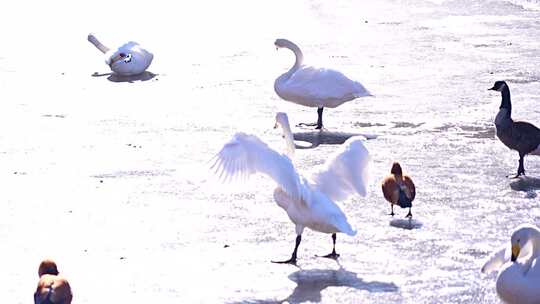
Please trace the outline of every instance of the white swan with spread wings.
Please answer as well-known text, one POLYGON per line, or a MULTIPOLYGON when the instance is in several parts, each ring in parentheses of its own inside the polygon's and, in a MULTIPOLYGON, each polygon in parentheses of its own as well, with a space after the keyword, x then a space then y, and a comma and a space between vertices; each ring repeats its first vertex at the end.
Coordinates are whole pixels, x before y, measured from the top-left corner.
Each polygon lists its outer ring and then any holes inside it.
POLYGON ((226 143, 216 156, 213 167, 224 180, 261 173, 270 177, 277 185, 274 191, 274 199, 277 204, 286 211, 290 219, 295 225, 297 237, 294 250, 290 259, 274 263, 296 263, 298 247, 301 241, 302 232, 306 227, 319 232, 332 234, 333 244, 332 252, 324 257, 336 259, 339 255, 335 252, 336 233, 340 232, 353 236, 357 233, 349 223, 344 213, 334 201, 344 200, 353 194, 366 195, 366 191, 368 176, 369 153, 363 144, 363 137, 353 137, 347 140, 326 162, 322 168, 317 171, 308 179, 298 173, 290 158, 294 149, 294 144, 286 113, 277 113, 276 118, 276 124, 282 127, 287 145, 288 156, 275 151, 257 137, 243 133, 236 133, 230 141, 226 143))

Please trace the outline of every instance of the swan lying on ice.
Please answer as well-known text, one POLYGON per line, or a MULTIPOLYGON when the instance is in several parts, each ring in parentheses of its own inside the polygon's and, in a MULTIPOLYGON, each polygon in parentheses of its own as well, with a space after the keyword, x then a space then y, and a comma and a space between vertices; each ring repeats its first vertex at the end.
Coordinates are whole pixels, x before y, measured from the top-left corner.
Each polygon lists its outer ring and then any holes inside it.
POLYGON ((105 62, 111 69, 115 73, 122 76, 131 76, 138 75, 146 71, 146 70, 150 65, 153 59, 153 54, 148 51, 135 42, 129 42, 121 46, 116 50, 112 50, 100 43, 94 35, 90 34, 88 36, 88 41, 105 54, 105 62))
POLYGON ((527 304, 540 303, 540 267, 539 263, 540 249, 540 229, 535 226, 528 224, 524 224, 517 227, 513 232, 510 239, 510 247, 506 246, 492 254, 492 255, 482 268, 482 273, 490 273, 494 271, 498 271, 498 275, 496 281, 496 291, 500 298, 505 302, 511 304, 527 304))
POLYGON ((349 223, 344 213, 334 201, 344 200, 353 194, 366 195, 366 190, 368 167, 370 157, 368 151, 364 146, 361 137, 353 137, 347 140, 326 162, 322 168, 317 171, 309 178, 303 176, 298 173, 290 158, 294 152, 294 144, 286 113, 277 113, 276 118, 276 124, 282 127, 284 136, 287 146, 287 155, 281 154, 272 149, 257 137, 243 133, 236 133, 230 141, 226 143, 216 156, 213 166, 217 174, 225 180, 261 173, 268 176, 276 182, 277 186, 274 191, 274 199, 277 204, 286 211, 290 219, 295 225, 297 235, 294 250, 290 259, 274 263, 288 263, 295 264, 297 260, 297 251, 301 241, 302 232, 306 227, 319 232, 331 234, 333 242, 332 252, 324 257, 336 259, 339 255, 335 252, 336 233, 340 232, 354 237, 356 232, 349 223))

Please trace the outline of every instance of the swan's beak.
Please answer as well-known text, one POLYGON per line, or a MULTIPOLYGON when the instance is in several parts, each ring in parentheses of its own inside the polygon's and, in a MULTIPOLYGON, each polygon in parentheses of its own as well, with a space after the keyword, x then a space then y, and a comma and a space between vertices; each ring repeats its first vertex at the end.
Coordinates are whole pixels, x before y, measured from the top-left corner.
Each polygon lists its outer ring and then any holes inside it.
POLYGON ((520 250, 520 246, 516 244, 514 245, 512 245, 512 250, 511 261, 514 262, 516 261, 518 256, 519 256, 520 250))
POLYGON ((490 88, 487 90, 492 90, 496 91, 496 88, 494 87, 490 88))
POLYGON ((276 129, 278 128, 278 123, 276 122, 273 128, 276 129))

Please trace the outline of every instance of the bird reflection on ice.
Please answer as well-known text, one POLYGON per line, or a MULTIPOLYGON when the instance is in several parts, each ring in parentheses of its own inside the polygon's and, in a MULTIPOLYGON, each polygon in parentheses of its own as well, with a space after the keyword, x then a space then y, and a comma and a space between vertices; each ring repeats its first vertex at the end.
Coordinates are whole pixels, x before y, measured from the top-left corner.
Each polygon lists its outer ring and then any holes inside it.
POLYGON ((311 146, 300 145, 296 144, 296 149, 309 149, 314 148, 322 144, 331 145, 338 145, 342 144, 351 137, 356 136, 362 136, 368 139, 373 139, 377 138, 377 135, 371 134, 354 133, 340 132, 332 132, 321 130, 322 131, 301 132, 293 134, 295 142, 296 141, 311 143, 311 146))
POLYGON ((241 303, 254 303, 258 304, 267 303, 296 303, 313 302, 317 303, 322 301, 322 291, 330 287, 347 287, 370 292, 397 292, 399 289, 397 285, 391 282, 370 281, 366 281, 359 277, 356 273, 341 268, 337 270, 327 269, 319 269, 299 270, 289 275, 288 278, 297 284, 291 294, 284 300, 249 300, 241 303))

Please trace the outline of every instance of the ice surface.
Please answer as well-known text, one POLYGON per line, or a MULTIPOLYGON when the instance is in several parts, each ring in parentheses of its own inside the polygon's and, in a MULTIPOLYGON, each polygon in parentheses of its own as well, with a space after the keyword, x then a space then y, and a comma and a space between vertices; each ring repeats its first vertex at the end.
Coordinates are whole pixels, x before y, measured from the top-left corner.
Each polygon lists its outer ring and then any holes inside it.
MULTIPOLYGON (((537 190, 513 191, 506 176, 517 171, 518 155, 496 140, 492 121, 498 110, 500 95, 486 90, 497 80, 507 80, 512 92, 514 117, 540 125, 538 49, 540 11, 505 1, 377 1, 368 5, 366 1, 203 1, 184 2, 134 1, 112 5, 109 1, 7 1, 0 19, 3 41, 0 56, 0 159, 1 168, 0 239, 3 260, 0 295, 4 304, 30 303, 37 279, 37 267, 43 258, 52 257, 73 286, 75 303, 269 303, 278 301, 340 303, 499 303, 495 290, 495 276, 479 273, 486 256, 508 241, 510 231, 521 222, 540 223, 537 190), (331 236, 305 231, 299 251, 299 267, 271 264, 269 260, 289 258, 294 245, 294 227, 272 198, 273 183, 259 176, 238 187, 221 186, 207 176, 210 159, 236 131, 252 132, 275 147, 282 147, 280 130, 273 130, 275 111, 287 111, 292 125, 316 120, 316 111, 279 100, 273 90, 273 80, 293 64, 293 55, 285 50, 276 51, 272 43, 280 36, 296 42, 312 64, 338 69, 364 84, 377 97, 360 99, 325 111, 324 122, 329 131, 374 134, 379 137, 365 142, 373 160, 368 198, 357 197, 339 204, 359 233, 354 237, 337 235, 339 262, 315 257, 331 251, 331 236), (85 40, 90 31, 112 46, 136 39, 156 54, 149 71, 156 75, 146 81, 118 82, 91 75, 109 72, 99 52, 85 40), (418 186, 412 213, 422 225, 419 229, 399 229, 389 225, 389 206, 382 196, 379 182, 397 159, 418 186)), ((303 173, 322 163, 337 146, 321 145, 314 149, 298 150, 295 161, 303 173)), ((540 159, 530 155, 524 162, 529 177, 540 178, 540 159)), ((407 209, 396 209, 396 218, 405 216, 407 209)), ((312 130, 294 128, 294 133, 312 130)))

